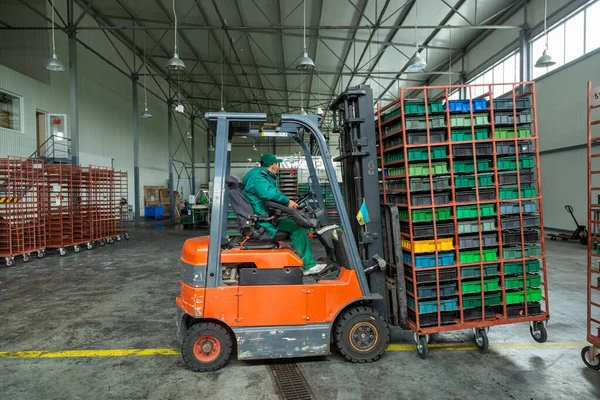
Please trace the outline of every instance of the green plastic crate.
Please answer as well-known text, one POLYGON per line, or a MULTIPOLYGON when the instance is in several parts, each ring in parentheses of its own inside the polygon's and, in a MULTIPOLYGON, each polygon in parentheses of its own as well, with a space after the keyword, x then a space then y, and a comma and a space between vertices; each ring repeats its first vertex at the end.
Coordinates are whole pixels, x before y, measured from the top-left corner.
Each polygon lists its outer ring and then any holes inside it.
POLYGON ((436 211, 436 221, 439 221, 448 220, 452 219, 451 208, 437 208, 436 211))
MULTIPOLYGON (((461 289, 463 294, 480 293, 481 291, 481 280, 475 281, 461 282, 461 289)), ((494 279, 488 279, 484 280, 483 287, 484 292, 496 291, 499 290, 499 279, 498 278, 494 279)))
POLYGON ((527 169, 534 168, 535 166, 535 157, 533 156, 521 156, 519 159, 519 168, 522 169, 527 169))
MULTIPOLYGON (((504 264, 504 275, 523 274, 523 266, 521 262, 508 262, 504 264)), ((540 271, 540 260, 529 260, 525 262, 526 273, 535 273, 540 271)))
POLYGON ((524 258, 522 257, 529 258, 536 257, 541 255, 541 247, 538 245, 530 245, 525 247, 525 252, 524 257, 521 247, 507 247, 503 249, 503 255, 504 259, 511 259, 524 258))
MULTIPOLYGON (((451 135, 452 141, 466 141, 473 140, 472 131, 471 129, 457 129, 452 131, 451 135)), ((475 128, 475 136, 476 140, 486 140, 490 138, 489 130, 486 128, 475 128)))
POLYGON ((500 187, 499 190, 499 196, 501 200, 511 199, 515 199, 519 197, 519 192, 517 187, 500 187))
MULTIPOLYGON (((477 205, 468 205, 466 206, 460 206, 456 207, 457 211, 457 218, 460 219, 473 218, 477 218, 477 205)), ((495 216, 495 204, 484 204, 480 206, 480 211, 481 217, 486 217, 495 216)))
MULTIPOLYGON (((423 210, 412 210, 412 217, 413 223, 418 222, 432 222, 433 218, 433 214, 431 209, 427 209, 423 210)), ((440 221, 449 220, 452 218, 450 208, 436 208, 436 221, 440 221)), ((399 210, 399 219, 408 219, 408 210, 404 209, 405 210, 399 210)))
POLYGON ((520 138, 531 137, 531 129, 528 127, 519 127, 518 130, 518 137, 520 138))
POLYGON ((441 101, 428 101, 428 111, 431 113, 437 113, 446 111, 444 109, 443 102, 441 101))
POLYGON ((521 186, 521 197, 524 198, 532 198, 537 196, 537 186, 533 185, 530 185, 526 186, 521 186))
MULTIPOLYGON (((500 172, 500 170, 516 170, 517 166, 515 157, 501 157, 497 159, 497 168, 500 172)), ((535 167, 535 156, 521 156, 519 159, 519 169, 530 169, 535 167)))
MULTIPOLYGON (((453 162, 454 173, 474 173, 475 171, 474 166, 474 162, 470 160, 457 160, 453 162)), ((484 172, 490 170, 490 159, 481 159, 477 161, 477 168, 478 172, 484 172)))
MULTIPOLYGON (((462 300, 463 309, 467 309, 481 307, 482 303, 481 294, 478 295, 464 296, 462 300)), ((501 304, 502 294, 499 292, 495 293, 488 293, 484 295, 484 300, 485 306, 497 306, 501 304)))
MULTIPOLYGON (((462 266, 460 274, 462 279, 473 278, 477 278, 481 276, 481 270, 480 266, 468 266, 463 268, 462 266)), ((494 276, 498 275, 498 264, 491 265, 483 265, 484 276, 486 277, 490 276, 494 276)))
POLYGON ((500 139, 507 139, 514 138, 515 136, 515 132, 513 128, 495 128, 494 133, 495 138, 500 139))
MULTIPOLYGON (((412 148, 408 150, 408 160, 411 161, 421 161, 419 160, 427 161, 429 158, 427 151, 427 148, 412 148)), ((447 146, 437 146, 431 148, 431 159, 435 159, 446 158, 448 157, 448 150, 447 146)))
MULTIPOLYGON (((523 278, 521 275, 516 277, 509 277, 505 278, 504 283, 505 285, 505 289, 516 289, 524 287, 523 282, 523 278)), ((537 274, 533 275, 527 275, 527 287, 539 287, 541 284, 541 276, 537 274)))
MULTIPOLYGON (((513 304, 525 303, 525 295, 524 291, 517 291, 513 292, 506 292, 506 305, 513 304)), ((527 287, 527 302, 534 302, 542 300, 542 288, 531 288, 527 287)))
POLYGON ((424 114, 425 112, 425 106, 423 102, 404 102, 404 109, 405 115, 424 114))
POLYGON ((498 248, 493 248, 491 249, 486 249, 482 250, 481 256, 479 250, 469 251, 463 251, 459 252, 459 259, 461 264, 467 264, 479 262, 484 261, 482 262, 496 261, 498 258, 498 248), (483 261, 481 258, 483 255, 483 261))
MULTIPOLYGON (((409 176, 428 176, 430 170, 428 162, 421 164, 417 164, 409 165, 409 176)), ((448 174, 448 163, 444 162, 431 163, 431 175, 448 174)))

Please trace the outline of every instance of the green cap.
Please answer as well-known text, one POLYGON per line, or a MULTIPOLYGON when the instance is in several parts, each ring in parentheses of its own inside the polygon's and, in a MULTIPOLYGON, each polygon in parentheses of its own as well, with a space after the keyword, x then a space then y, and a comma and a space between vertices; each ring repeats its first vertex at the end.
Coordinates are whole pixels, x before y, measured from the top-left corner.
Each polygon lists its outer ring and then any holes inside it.
POLYGON ((263 154, 260 160, 261 164, 262 164, 267 167, 269 167, 275 163, 280 163, 284 160, 278 158, 274 155, 270 153, 266 153, 264 154, 263 154))

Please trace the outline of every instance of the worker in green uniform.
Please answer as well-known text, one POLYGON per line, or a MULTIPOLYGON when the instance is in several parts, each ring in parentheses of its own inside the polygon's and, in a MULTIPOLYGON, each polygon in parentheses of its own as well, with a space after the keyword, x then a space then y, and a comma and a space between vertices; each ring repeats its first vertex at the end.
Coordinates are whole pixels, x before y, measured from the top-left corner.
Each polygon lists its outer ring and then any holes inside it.
MULTIPOLYGON (((283 161, 270 153, 262 154, 260 161, 261 166, 252 169, 244 176, 242 182, 244 186, 243 192, 257 215, 267 216, 268 212, 265 205, 265 201, 273 201, 293 209, 298 208, 298 204, 282 193, 277 187, 278 179, 277 173, 279 168, 279 163, 283 161)), ((292 245, 303 257, 303 274, 308 275, 317 274, 323 271, 327 266, 327 264, 317 264, 313 257, 307 229, 299 227, 291 218, 280 219, 276 227, 271 222, 258 222, 257 225, 264 228, 269 237, 274 238, 277 231, 282 231, 290 234, 292 245)))

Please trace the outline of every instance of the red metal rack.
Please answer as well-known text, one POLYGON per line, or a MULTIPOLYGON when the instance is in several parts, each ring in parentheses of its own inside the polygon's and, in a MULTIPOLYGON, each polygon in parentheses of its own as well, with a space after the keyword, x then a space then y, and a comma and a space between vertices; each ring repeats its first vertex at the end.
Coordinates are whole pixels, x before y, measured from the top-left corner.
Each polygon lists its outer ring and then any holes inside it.
POLYGON ((91 203, 89 209, 91 212, 92 240, 99 243, 102 247, 105 243, 114 243, 116 234, 116 210, 114 204, 114 170, 108 167, 94 166, 90 166, 88 171, 90 176, 91 192, 91 203))
POLYGON ((46 189, 43 166, 43 162, 37 160, 13 157, 0 159, 0 257, 4 257, 7 266, 13 265, 16 257, 21 257, 25 263, 31 259, 31 253, 37 252, 38 257, 43 257, 46 244, 46 189))
MULTIPOLYGON (((410 269, 405 278, 408 286, 416 290, 419 284, 418 273, 435 272, 436 308, 434 322, 422 323, 418 294, 407 291, 414 304, 409 304, 409 315, 415 316, 408 324, 415 333, 415 341, 421 357, 427 356, 428 335, 432 333, 473 328, 476 344, 483 349, 487 348, 487 331, 491 326, 524 322, 529 322, 531 335, 537 342, 544 342, 547 338, 545 322, 549 317, 547 280, 539 161, 537 119, 534 83, 528 82, 490 85, 463 85, 401 88, 399 99, 377 110, 383 203, 388 203, 390 199, 407 212, 400 222, 409 228, 402 235, 411 253, 410 262, 404 262, 410 269), (519 210, 519 226, 523 228, 524 201, 539 204, 539 243, 541 255, 533 257, 526 257, 525 229, 521 229, 521 242, 519 247, 503 247, 502 210, 510 204, 517 203, 519 210), (479 261, 461 263, 457 208, 476 204, 479 242, 479 261), (415 240, 413 211, 431 210, 433 229, 434 266, 418 268, 415 259, 415 240), (475 201, 458 202, 455 171, 456 158, 453 154, 454 145, 470 145, 474 169, 475 201), (412 199, 409 152, 413 149, 425 149, 427 157, 418 162, 428 165, 429 172, 422 177, 429 180, 429 201, 427 205, 413 205, 412 199), (497 149, 504 144, 514 144, 517 197, 502 199, 500 193, 497 149), (464 305, 462 267, 479 266, 481 308, 479 316, 465 316, 467 309, 464 305), (448 201, 436 205, 432 153, 432 148, 447 147, 448 172, 450 185, 448 201), (494 198, 485 200, 480 198, 477 146, 483 144, 491 145, 493 182, 494 198), (441 242, 438 233, 437 213, 442 209, 450 209, 454 232, 451 236, 454 261, 451 265, 439 265, 439 257, 441 242), (484 247, 481 210, 483 205, 493 205, 496 227, 498 253, 494 261, 483 261, 484 247), (410 144, 408 140, 406 107, 409 103, 408 99, 418 99, 422 103, 425 126, 416 128, 426 134, 426 143, 410 144), (531 310, 528 293, 528 273, 526 261, 541 260, 540 270, 543 278, 543 309, 531 310), (522 267, 520 274, 522 281, 523 308, 515 311, 515 305, 507 306, 507 296, 515 294, 506 287, 504 265, 508 263, 520 262, 522 267), (535 196, 523 196, 519 155, 525 142, 534 146, 535 166, 531 184, 535 186, 535 196), (451 310, 450 319, 442 309, 440 278, 441 273, 456 273, 456 293, 447 297, 456 298, 456 308, 451 310), (504 107, 497 118, 512 118, 512 124, 504 123, 503 132, 512 131, 512 137, 501 137, 501 130, 496 131, 495 107, 494 90, 501 86, 512 90, 499 101, 512 100, 512 110, 504 107), (453 126, 453 119, 458 115, 451 111, 448 94, 458 89, 467 94, 468 111, 463 110, 461 117, 470 119, 468 125, 453 126), (518 132, 517 102, 522 104, 521 99, 530 99, 528 109, 531 116, 529 135, 521 138, 518 132), (485 267, 498 264, 499 288, 485 291, 485 267), (470 130, 471 140, 453 141, 453 130, 459 126, 470 130), (501 294, 500 306, 486 307, 485 295, 495 290, 501 294), (476 135, 476 127, 482 124, 489 126, 487 138, 479 140, 476 135), (443 102, 443 110, 431 111, 428 103, 435 99, 443 102), (520 251, 520 256, 504 260, 505 249, 520 251), (476 98, 472 94, 476 86, 485 86, 486 93, 476 98), (394 152, 401 152, 402 158, 390 160, 385 155, 394 152), (474 113, 486 113, 485 122, 476 122, 474 113), (474 102, 486 104, 486 108, 474 112, 474 102), (383 121, 384 112, 389 110, 397 114, 383 121), (387 168, 396 168, 394 176, 387 176, 387 168), (384 133, 386 127, 399 125, 394 130, 384 133), (388 181, 395 183, 393 190, 388 188, 388 181), (431 140, 433 132, 437 133, 435 143, 431 140), (435 98, 431 93, 441 93, 435 98), (431 126, 435 118, 436 124, 431 126)), ((404 271, 389 271, 400 275, 404 271)))
POLYGON ((123 239, 129 239, 128 222, 129 221, 128 200, 128 175, 127 171, 114 171, 114 205, 117 219, 116 224, 116 240, 119 241, 123 239))
POLYGON ((582 349, 581 355, 584 362, 590 369, 600 370, 600 203, 600 155, 600 151, 596 142, 600 142, 600 136, 594 126, 600 124, 600 119, 594 110, 600 107, 600 103, 595 97, 599 92, 596 87, 593 91, 591 82, 588 82, 587 119, 587 144, 588 166, 588 233, 587 276, 587 341, 591 344, 582 349), (596 193, 598 202, 593 200, 596 193))

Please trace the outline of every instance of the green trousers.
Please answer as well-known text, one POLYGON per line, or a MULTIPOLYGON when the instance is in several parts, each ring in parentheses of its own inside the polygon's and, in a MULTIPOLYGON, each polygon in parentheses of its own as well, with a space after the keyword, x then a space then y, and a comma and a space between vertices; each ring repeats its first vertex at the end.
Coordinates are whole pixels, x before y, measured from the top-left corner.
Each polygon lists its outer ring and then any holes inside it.
POLYGON ((316 265, 316 262, 312 256, 312 250, 310 244, 310 240, 308 236, 308 230, 304 228, 300 228, 291 218, 287 218, 280 221, 277 226, 277 230, 289 233, 291 238, 291 242, 294 249, 302 255, 303 263, 304 264, 303 269, 306 270, 316 265))

